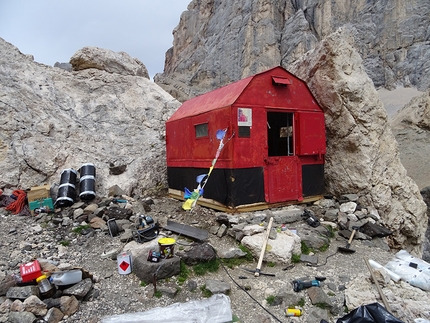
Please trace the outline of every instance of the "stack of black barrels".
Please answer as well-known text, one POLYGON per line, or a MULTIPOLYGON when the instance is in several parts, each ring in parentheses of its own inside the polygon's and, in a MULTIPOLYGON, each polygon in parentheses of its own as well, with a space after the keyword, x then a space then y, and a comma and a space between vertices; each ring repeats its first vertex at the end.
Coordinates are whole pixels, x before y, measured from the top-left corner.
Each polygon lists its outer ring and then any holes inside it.
MULTIPOLYGON (((64 169, 61 174, 60 184, 58 190, 57 198, 55 204, 58 207, 65 207, 73 205, 75 203, 76 197, 77 171, 71 168, 67 169, 64 169)), ((80 176, 79 183, 79 198, 85 201, 89 201, 95 198, 95 184, 96 170, 94 164, 90 163, 85 163, 80 167, 79 172, 80 176)))

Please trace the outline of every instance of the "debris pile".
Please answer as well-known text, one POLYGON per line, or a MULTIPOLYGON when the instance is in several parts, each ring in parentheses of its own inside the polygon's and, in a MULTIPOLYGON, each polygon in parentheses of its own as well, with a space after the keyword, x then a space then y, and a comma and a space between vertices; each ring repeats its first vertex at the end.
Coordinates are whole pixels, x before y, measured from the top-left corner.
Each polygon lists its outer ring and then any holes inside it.
POLYGON ((20 265, 20 273, 6 276, 0 284, 1 295, 7 298, 1 303, 1 313, 8 313, 8 322, 33 322, 38 319, 44 322, 55 323, 59 322, 64 318, 72 315, 78 311, 80 301, 87 301, 93 298, 95 291, 93 288, 93 276, 81 268, 73 268, 68 264, 61 264, 57 267, 49 261, 44 259, 35 260, 29 263, 20 265))

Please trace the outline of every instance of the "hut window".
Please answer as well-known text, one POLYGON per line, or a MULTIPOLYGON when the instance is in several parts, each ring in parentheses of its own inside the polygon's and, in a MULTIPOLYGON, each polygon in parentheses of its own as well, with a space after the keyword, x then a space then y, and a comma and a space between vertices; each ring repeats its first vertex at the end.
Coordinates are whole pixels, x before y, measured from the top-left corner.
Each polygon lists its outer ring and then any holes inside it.
POLYGON ((250 127, 246 126, 240 126, 238 127, 239 137, 249 138, 250 136, 250 127))
POLYGON ((268 156, 290 156, 294 155, 294 138, 293 117, 293 113, 277 112, 268 112, 267 115, 268 146, 268 156))
POLYGON ((195 125, 195 128, 196 138, 207 137, 208 135, 208 124, 206 123, 202 124, 195 125))

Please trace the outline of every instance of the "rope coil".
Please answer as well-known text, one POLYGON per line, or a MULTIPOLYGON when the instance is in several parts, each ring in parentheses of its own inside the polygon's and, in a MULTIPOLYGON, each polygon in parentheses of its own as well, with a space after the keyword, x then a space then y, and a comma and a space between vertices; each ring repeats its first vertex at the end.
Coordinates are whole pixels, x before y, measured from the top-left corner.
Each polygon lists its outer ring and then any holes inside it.
POLYGON ((8 205, 5 209, 14 213, 15 214, 17 214, 21 212, 26 204, 26 200, 27 196, 26 192, 22 190, 14 190, 12 194, 12 195, 16 196, 16 200, 8 205))

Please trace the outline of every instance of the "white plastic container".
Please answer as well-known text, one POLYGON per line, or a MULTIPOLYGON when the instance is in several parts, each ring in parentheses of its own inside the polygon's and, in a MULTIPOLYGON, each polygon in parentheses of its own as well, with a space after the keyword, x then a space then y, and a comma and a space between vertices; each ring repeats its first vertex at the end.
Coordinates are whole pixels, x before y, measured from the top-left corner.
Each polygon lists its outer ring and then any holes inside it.
POLYGON ((82 280, 82 271, 78 269, 74 270, 57 272, 52 273, 50 279, 52 284, 59 286, 66 285, 76 284, 82 280))
POLYGON ((118 269, 119 274, 124 275, 130 274, 132 271, 132 254, 128 250, 117 255, 117 259, 118 269))

